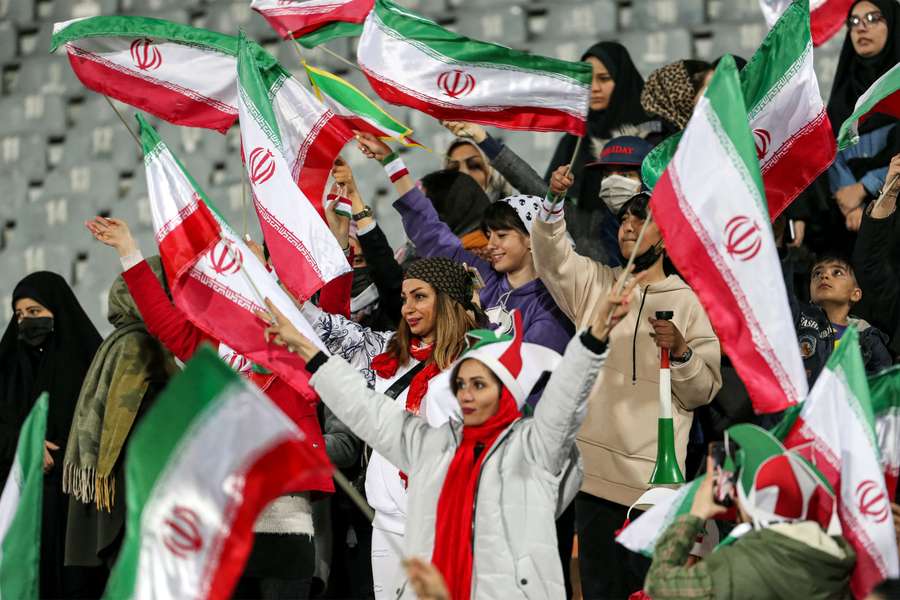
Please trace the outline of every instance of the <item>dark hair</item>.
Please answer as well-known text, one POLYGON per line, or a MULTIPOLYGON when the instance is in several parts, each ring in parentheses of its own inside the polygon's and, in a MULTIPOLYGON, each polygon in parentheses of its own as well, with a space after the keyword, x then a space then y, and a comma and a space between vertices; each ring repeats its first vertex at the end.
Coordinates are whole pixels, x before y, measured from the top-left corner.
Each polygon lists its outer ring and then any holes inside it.
POLYGON ((705 61, 689 59, 683 61, 686 70, 689 76, 691 84, 695 94, 699 92, 702 87, 707 75, 714 67, 705 61))
POLYGON ((818 256, 817 256, 810 269, 810 277, 818 266, 827 263, 834 263, 845 268, 850 276, 855 280, 856 278, 852 262, 846 255, 836 252, 828 252, 818 256))
POLYGON ((528 231, 515 209, 506 202, 501 201, 493 203, 485 210, 481 225, 481 230, 486 234, 490 231, 494 231, 514 229, 527 236, 529 235, 528 231))
MULTIPOLYGON (((470 360, 474 360, 480 362, 477 358, 463 358, 454 369, 451 375, 450 381, 451 391, 455 397, 458 391, 457 376, 462 364, 470 360)), ((504 385, 497 375, 488 367, 482 363, 492 379, 499 389, 499 394, 502 395, 504 385)))
POLYGON ((642 191, 630 198, 619 210, 616 218, 620 224, 627 215, 631 215, 641 220, 646 220, 649 210, 650 195, 642 191))
POLYGON ((871 595, 881 600, 900 600, 900 579, 886 579, 872 590, 871 595))

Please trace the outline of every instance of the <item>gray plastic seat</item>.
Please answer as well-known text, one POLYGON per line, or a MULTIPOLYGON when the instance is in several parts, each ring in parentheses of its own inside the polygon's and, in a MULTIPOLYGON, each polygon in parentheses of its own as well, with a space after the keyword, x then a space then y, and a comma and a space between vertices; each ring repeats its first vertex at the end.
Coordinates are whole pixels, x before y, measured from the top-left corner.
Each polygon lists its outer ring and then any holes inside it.
POLYGON ((557 41, 551 40, 539 41, 530 45, 530 51, 534 54, 570 61, 579 61, 586 50, 598 41, 596 37, 571 38, 557 41))
POLYGON ((56 22, 79 18, 90 17, 104 15, 115 15, 118 11, 119 0, 56 0, 53 4, 53 9, 50 16, 53 21, 56 22))
POLYGON ((0 137, 0 169, 7 171, 14 171, 31 181, 43 179, 47 174, 46 140, 41 135, 13 134, 0 137))
POLYGON ((34 57, 23 62, 18 71, 12 89, 14 93, 30 94, 34 93, 45 94, 60 94, 66 96, 84 95, 87 91, 74 74, 64 53, 56 56, 34 57))
POLYGON ((528 39, 528 33, 525 10, 519 5, 514 5, 490 10, 470 10, 460 13, 456 25, 456 30, 461 34, 476 40, 485 41, 515 46, 524 42, 528 39))
POLYGON ((32 56, 39 57, 46 56, 51 44, 53 29, 53 22, 44 22, 38 25, 37 31, 22 29, 18 38, 19 46, 19 54, 22 56, 32 56))
POLYGON ((726 53, 736 54, 749 59, 758 48, 768 30, 764 22, 732 25, 718 25, 714 31, 709 58, 716 58, 726 53))
POLYGON ((594 0, 575 4, 552 3, 548 8, 544 30, 541 37, 549 40, 568 39, 575 37, 590 37, 598 40, 603 34, 614 33, 617 29, 617 6, 612 0, 594 0))
POLYGON ((729 22, 734 23, 745 22, 763 22, 764 19, 759 4, 759 0, 710 0, 708 9, 711 22, 729 22))
MULTIPOLYGON (((12 23, 7 21, 0 21, 0 63, 6 63, 11 61, 16 57, 18 52, 17 35, 16 30, 12 23)), ((11 2, 14 0, 6 0, 11 2)))
POLYGON ((0 114, 4 115, 0 122, 0 134, 19 133, 41 133, 51 136, 63 136, 66 130, 65 105, 62 97, 53 95, 31 94, 10 96, 0 99, 0 114))
POLYGON ((62 151, 59 167, 64 168, 84 163, 85 160, 107 162, 119 170, 132 170, 138 166, 141 153, 134 140, 119 122, 104 125, 83 127, 79 126, 67 135, 62 151))
POLYGON ((0 0, 0 20, 9 21, 18 25, 25 25, 33 23, 36 19, 35 6, 35 0, 0 0))
POLYGON ((14 212, 26 204, 28 200, 28 181, 20 172, 0 170, 0 187, 3 191, 3 201, 0 205, 0 215, 5 217, 14 212))
POLYGON ((259 13, 250 9, 250 2, 229 2, 221 1, 215 3, 206 20, 206 27, 213 30, 230 35, 237 35, 240 29, 244 30, 250 39, 261 40, 278 39, 278 34, 259 13))
POLYGON ((42 198, 58 195, 84 194, 94 198, 97 206, 101 203, 112 204, 119 196, 119 177, 118 172, 112 165, 101 162, 94 162, 79 165, 75 165, 55 170, 49 174, 44 184, 44 188, 41 194, 42 198))
POLYGON ((128 224, 132 232, 153 232, 152 214, 151 214, 148 194, 146 190, 135 189, 123 199, 112 205, 111 210, 111 216, 115 218, 125 220, 128 224))
POLYGON ((666 64, 678 60, 693 57, 692 40, 692 35, 685 29, 674 28, 667 31, 641 32, 631 32, 620 35, 619 41, 628 48, 639 71, 646 77, 655 69, 666 64))
POLYGON ((691 27, 703 24, 706 20, 706 9, 705 0, 633 0, 630 24, 630 29, 652 31, 674 27, 691 27))

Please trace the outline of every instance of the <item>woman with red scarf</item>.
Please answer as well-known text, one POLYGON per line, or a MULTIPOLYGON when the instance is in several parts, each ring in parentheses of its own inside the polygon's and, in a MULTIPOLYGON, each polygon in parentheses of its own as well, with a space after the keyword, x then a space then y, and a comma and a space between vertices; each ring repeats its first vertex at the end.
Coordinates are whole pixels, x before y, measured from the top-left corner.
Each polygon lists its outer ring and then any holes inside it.
MULTIPOLYGON (((571 341, 562 360, 549 358, 547 348, 522 343, 521 316, 516 312, 513 336, 482 330, 469 333, 476 341, 450 369, 446 392, 455 395, 461 417, 432 428, 425 419, 411 415, 389 397, 369 389, 364 378, 339 357, 328 357, 301 335, 273 305, 268 306, 277 321, 267 330, 277 344, 286 346, 303 357, 312 376, 310 382, 323 401, 357 435, 408 475, 408 513, 404 552, 409 557, 430 557, 445 578, 453 600, 512 598, 565 598, 563 575, 557 549, 555 519, 579 489, 583 473, 574 438, 586 413, 588 396, 605 357, 609 332, 628 311, 628 301, 640 276, 632 280, 620 294, 611 294, 589 328, 571 341), (530 390, 546 369, 554 371, 533 417, 522 417, 521 409, 530 390)), ((410 595, 406 585, 398 580, 399 596, 410 595)))
MULTIPOLYGON (((326 313, 311 303, 306 303, 301 310, 328 349, 361 372, 368 387, 388 396, 398 408, 414 415, 425 414, 423 403, 433 378, 451 365, 464 350, 466 333, 476 325, 475 314, 481 312, 472 302, 474 290, 470 274, 462 264, 446 258, 430 258, 413 262, 404 275, 401 294, 401 319, 396 332, 376 332, 340 315, 326 313)), ((401 558, 395 550, 402 546, 407 514, 407 473, 374 447, 366 469, 365 489, 367 500, 374 510, 371 555, 375 600, 387 600, 394 597, 394 585, 402 568, 401 558)), ((363 395, 347 394, 347 399, 354 401, 363 395)))

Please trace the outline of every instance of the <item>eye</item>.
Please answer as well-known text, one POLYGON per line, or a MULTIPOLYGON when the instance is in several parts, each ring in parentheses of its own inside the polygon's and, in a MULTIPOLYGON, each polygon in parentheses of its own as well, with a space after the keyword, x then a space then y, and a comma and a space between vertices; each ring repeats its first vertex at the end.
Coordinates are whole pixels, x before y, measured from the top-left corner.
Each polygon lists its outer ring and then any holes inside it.
POLYGON ((421 300, 425 299, 426 296, 423 294, 419 293, 415 295, 415 297, 417 300, 421 300))
POLYGON ((485 386, 485 384, 481 382, 476 382, 475 385, 476 389, 480 390, 484 388, 485 386))
POLYGON ((471 160, 467 161, 467 165, 468 169, 473 170, 480 170, 484 168, 484 167, 480 160, 476 159, 471 160))

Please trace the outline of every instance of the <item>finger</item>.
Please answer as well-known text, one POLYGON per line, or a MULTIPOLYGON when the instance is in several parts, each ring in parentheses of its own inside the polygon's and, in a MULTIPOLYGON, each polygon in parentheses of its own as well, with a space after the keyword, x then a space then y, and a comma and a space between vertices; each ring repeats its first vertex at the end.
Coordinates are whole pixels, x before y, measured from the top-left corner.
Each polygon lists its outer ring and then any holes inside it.
POLYGON ((287 318, 269 298, 265 298, 266 305, 275 321, 280 325, 286 322, 289 322, 287 318))
POLYGON ((59 446, 50 441, 46 441, 45 443, 47 448, 51 450, 58 450, 59 446))

